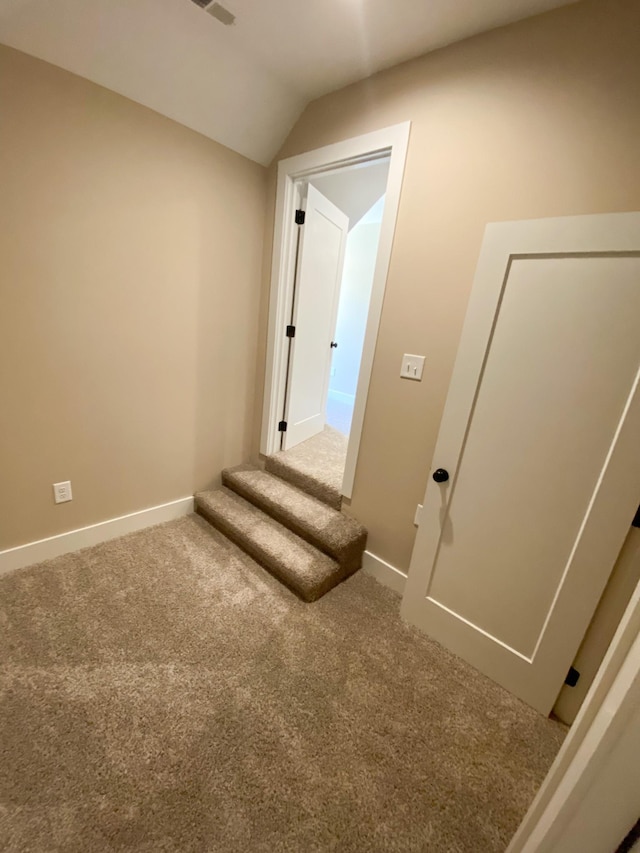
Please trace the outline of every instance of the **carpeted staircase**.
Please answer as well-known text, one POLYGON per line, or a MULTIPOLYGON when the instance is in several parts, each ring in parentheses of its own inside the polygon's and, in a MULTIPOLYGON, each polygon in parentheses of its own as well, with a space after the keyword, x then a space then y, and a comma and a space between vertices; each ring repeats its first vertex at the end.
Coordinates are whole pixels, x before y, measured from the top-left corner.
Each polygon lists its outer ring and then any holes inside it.
MULTIPOLYGON (((199 493, 195 497, 196 511, 307 602, 315 601, 361 567, 368 532, 359 522, 341 512, 333 494, 324 501, 315 495, 322 494, 313 482, 301 481, 297 471, 280 462, 275 467, 277 475, 250 465, 243 465, 222 471, 222 488, 199 493)), ((273 466, 268 459, 267 468, 273 466)))

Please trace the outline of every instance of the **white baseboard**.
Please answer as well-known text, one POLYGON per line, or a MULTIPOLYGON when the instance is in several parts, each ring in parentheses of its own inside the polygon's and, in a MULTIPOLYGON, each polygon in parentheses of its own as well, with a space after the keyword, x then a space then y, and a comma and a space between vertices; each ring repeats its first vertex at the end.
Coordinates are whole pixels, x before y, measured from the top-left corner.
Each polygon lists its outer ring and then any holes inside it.
POLYGON ((185 497, 174 501, 109 520, 9 549, 0 552, 0 576, 5 573, 109 540, 129 533, 183 516, 193 512, 194 502, 193 497, 185 497))
POLYGON ((328 393, 328 397, 334 401, 344 403, 353 406, 355 402, 355 394, 349 394, 332 389, 329 389, 328 393))
POLYGON ((368 574, 376 578, 379 582, 388 587, 400 595, 402 595, 404 591, 407 575, 403 572, 369 551, 365 551, 363 558, 363 570, 368 574))

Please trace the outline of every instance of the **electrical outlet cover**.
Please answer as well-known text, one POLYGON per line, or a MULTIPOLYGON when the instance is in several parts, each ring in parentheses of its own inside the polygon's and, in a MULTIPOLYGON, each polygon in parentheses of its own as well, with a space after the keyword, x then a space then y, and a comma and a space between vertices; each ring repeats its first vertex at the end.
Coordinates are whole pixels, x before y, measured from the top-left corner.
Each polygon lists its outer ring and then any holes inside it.
POLYGON ((62 482, 53 484, 54 499, 56 504, 67 502, 72 500, 72 495, 71 482, 69 481, 62 482))
POLYGON ((416 381, 421 381, 423 373, 425 358, 425 356, 410 354, 404 354, 403 357, 401 369, 401 378, 410 379, 416 381))

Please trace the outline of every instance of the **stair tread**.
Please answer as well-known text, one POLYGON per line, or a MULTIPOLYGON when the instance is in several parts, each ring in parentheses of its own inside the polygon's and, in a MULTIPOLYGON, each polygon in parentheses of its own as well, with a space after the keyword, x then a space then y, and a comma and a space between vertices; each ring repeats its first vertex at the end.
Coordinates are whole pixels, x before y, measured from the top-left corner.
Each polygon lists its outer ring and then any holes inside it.
POLYGON ((295 457, 291 457, 293 451, 279 452, 267 457, 265 461, 266 471, 286 481, 337 511, 340 511, 342 503, 342 496, 339 488, 333 484, 306 470, 306 464, 301 466, 295 457))
POLYGON ((353 565, 353 570, 359 567, 366 542, 367 531, 359 522, 276 476, 251 465, 241 465, 222 471, 223 483, 286 525, 296 533, 343 564, 353 565))
POLYGON ((217 490, 198 493, 195 497, 196 509, 215 527, 226 535, 307 601, 315 600, 343 578, 345 573, 338 563, 233 491, 223 486, 217 490))

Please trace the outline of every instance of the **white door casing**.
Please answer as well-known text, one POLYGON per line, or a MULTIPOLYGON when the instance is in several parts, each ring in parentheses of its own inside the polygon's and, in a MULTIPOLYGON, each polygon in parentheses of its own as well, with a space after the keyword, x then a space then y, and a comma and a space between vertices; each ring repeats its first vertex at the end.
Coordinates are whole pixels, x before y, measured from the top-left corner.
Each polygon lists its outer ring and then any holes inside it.
POLYGON ((313 186, 308 185, 305 220, 301 230, 293 310, 295 337, 291 339, 290 371, 285 409, 287 428, 283 438, 283 449, 288 449, 322 431, 325 425, 327 397, 329 384, 332 350, 330 345, 335 331, 338 302, 349 222, 348 217, 313 186))
POLYGON ((265 384, 260 442, 260 453, 264 455, 275 453, 280 447, 278 424, 282 417, 286 385, 288 341, 285 335, 286 325, 290 322, 297 226, 294 225, 294 211, 299 205, 298 182, 311 176, 383 157, 390 157, 385 204, 372 289, 352 422, 349 437, 342 490, 343 496, 351 497, 354 483, 367 399, 401 192, 410 131, 410 121, 374 131, 282 160, 278 164, 268 329, 265 365, 265 384))
POLYGON ((451 479, 439 485, 429 479, 402 607, 403 616, 545 715, 550 711, 618 555, 640 498, 640 395, 637 388, 640 359, 640 214, 606 215, 492 224, 487 228, 432 466, 448 470, 451 479))

